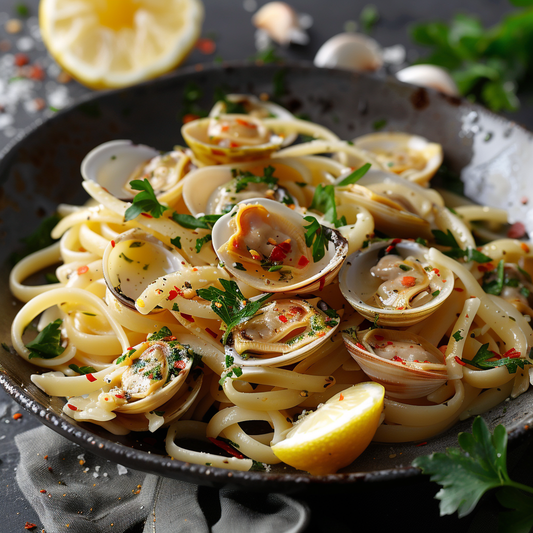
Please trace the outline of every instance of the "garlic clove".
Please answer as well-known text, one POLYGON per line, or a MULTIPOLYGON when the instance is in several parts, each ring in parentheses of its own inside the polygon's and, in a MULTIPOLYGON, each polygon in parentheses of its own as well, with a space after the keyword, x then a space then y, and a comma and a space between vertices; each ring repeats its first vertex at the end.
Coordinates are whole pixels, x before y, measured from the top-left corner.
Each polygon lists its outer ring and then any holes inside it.
POLYGON ((432 65, 421 64, 411 66, 401 70, 396 73, 397 80, 404 82, 435 89, 445 94, 452 96, 459 96, 460 94, 456 84, 449 74, 442 68, 432 65))
POLYGON ((259 29, 265 31, 271 39, 281 45, 285 46, 292 42, 303 45, 307 44, 309 40, 307 33, 301 28, 298 15, 293 8, 284 2, 275 1, 267 3, 256 12, 252 19, 252 23, 259 29))
POLYGON ((376 41, 366 36, 355 33, 342 33, 331 38, 323 44, 315 56, 314 63, 316 67, 337 68, 360 71, 373 71, 377 70, 382 66, 383 62, 381 47, 376 41))

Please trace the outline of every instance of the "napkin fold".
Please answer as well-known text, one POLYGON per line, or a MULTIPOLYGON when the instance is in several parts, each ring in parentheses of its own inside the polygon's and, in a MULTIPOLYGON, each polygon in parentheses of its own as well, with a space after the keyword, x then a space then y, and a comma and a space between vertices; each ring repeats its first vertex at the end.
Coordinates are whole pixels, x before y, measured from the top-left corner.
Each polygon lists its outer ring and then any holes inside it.
POLYGON ((268 494, 224 488, 219 490, 161 477, 133 470, 96 456, 46 427, 42 426, 18 435, 14 438, 21 457, 16 476, 19 487, 40 518, 47 533, 63 532, 76 533, 210 533, 271 533, 298 533, 304 531, 309 523, 310 511, 306 504, 282 494, 268 494))

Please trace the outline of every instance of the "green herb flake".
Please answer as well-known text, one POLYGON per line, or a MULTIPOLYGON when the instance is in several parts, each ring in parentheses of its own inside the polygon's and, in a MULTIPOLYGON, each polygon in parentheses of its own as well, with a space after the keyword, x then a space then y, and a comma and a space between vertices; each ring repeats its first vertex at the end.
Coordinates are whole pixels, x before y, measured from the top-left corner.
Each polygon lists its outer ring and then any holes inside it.
POLYGON ((55 321, 45 326, 35 339, 26 344, 26 348, 30 351, 29 355, 29 359, 37 358, 48 359, 52 359, 62 354, 65 348, 61 346, 61 326, 63 321, 60 319, 56 319, 55 321))
POLYGON ((236 262, 231 266, 237 270, 246 271, 246 268, 240 262, 236 262))
POLYGON ((69 367, 71 369, 79 374, 84 375, 93 373, 97 372, 95 371, 97 370, 90 366, 84 366, 80 367, 74 364, 70 364, 69 367))
POLYGON ((155 218, 160 218, 169 207, 160 204, 156 197, 155 193, 148 179, 144 179, 142 180, 132 180, 129 184, 133 190, 141 191, 133 198, 131 206, 127 208, 124 215, 124 219, 126 222, 134 219, 142 213, 148 214, 155 218))
POLYGON ((212 234, 208 234, 204 236, 204 237, 196 239, 195 248, 196 253, 200 253, 201 250, 204 245, 212 240, 212 234))
POLYGON ((464 339, 463 338, 460 330, 458 330, 452 335, 456 342, 459 342, 464 339))
POLYGON ((361 179, 368 171, 371 167, 371 163, 367 163, 354 171, 337 184, 337 186, 344 186, 355 183, 361 179))

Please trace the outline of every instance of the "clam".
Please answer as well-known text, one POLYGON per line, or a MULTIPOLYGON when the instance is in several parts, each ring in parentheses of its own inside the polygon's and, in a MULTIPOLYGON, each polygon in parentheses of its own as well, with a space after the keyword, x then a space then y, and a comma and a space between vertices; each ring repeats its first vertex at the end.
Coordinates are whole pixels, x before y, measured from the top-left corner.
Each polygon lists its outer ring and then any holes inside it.
POLYGON ((107 286, 114 296, 123 304, 135 310, 135 303, 148 285, 162 276, 182 269, 189 264, 185 260, 174 248, 167 246, 161 241, 152 235, 137 229, 133 229, 121 234, 106 247, 102 261, 104 278, 107 286))
MULTIPOLYGON (((420 237, 428 239, 432 238, 431 225, 429 221, 419 214, 410 211, 414 204, 410 202, 412 195, 400 197, 396 191, 393 195, 389 194, 390 187, 379 186, 379 181, 362 181, 358 183, 336 188, 336 197, 340 205, 353 204, 367 209, 373 217, 376 229, 386 234, 404 238, 414 237, 420 237), (367 182, 368 186, 360 185, 367 182)), ((375 171, 381 176, 388 176, 387 180, 393 181, 392 174, 379 171, 375 171)), ((430 213, 424 208, 423 213, 430 213)), ((397 183, 394 188, 399 188, 397 183)), ((417 203, 420 204, 420 196, 417 203)), ((381 183, 385 183, 384 179, 381 183)))
POLYGON ((208 165, 247 161, 267 158, 272 153, 280 148, 284 139, 280 136, 273 133, 265 127, 261 120, 245 114, 228 114, 215 117, 199 119, 186 123, 181 130, 183 137, 199 162, 208 165))
POLYGON ((140 144, 135 144, 128 140, 116 140, 101 144, 89 152, 82 161, 81 168, 81 173, 84 179, 94 181, 103 187, 115 197, 126 200, 133 198, 136 194, 129 184, 134 179, 148 179, 153 187, 156 196, 160 196, 174 187, 181 178, 184 171, 184 165, 188 163, 189 159, 184 152, 179 150, 163 153, 153 148, 140 144))
POLYGON ((290 298, 270 301, 262 306, 255 316, 233 328, 228 341, 229 346, 242 366, 283 366, 300 361, 313 353, 333 335, 340 321, 340 317, 321 298, 314 298, 307 301, 299 298, 290 298))
POLYGON ((428 249, 418 243, 397 239, 375 243, 349 256, 339 275, 340 288, 344 296, 356 311, 369 320, 380 325, 400 327, 409 326, 421 321, 435 311, 452 292, 454 284, 454 274, 447 268, 433 268, 427 259, 428 249))
POLYGON ((337 68, 360 71, 375 71, 382 67, 383 61, 382 52, 378 43, 373 39, 361 34, 351 33, 343 33, 335 36, 326 41, 318 51, 314 59, 314 63, 316 67, 337 68))
POLYGON ((205 214, 223 214, 229 212, 235 204, 247 199, 262 197, 276 200, 283 203, 298 206, 308 204, 306 192, 300 184, 311 183, 311 176, 309 170, 298 160, 292 158, 282 159, 256 161, 231 165, 221 165, 214 167, 204 167, 193 171, 183 180, 183 198, 187 207, 193 215, 205 214))
POLYGON ((459 96, 460 94, 456 84, 447 71, 434 65, 425 64, 421 64, 404 68, 396 73, 397 79, 402 82, 434 89, 451 96, 459 96))
POLYGON ((358 147, 373 154, 382 167, 411 181, 421 184, 426 184, 442 164, 443 158, 442 148, 440 144, 430 142, 421 136, 400 132, 384 132, 382 133, 372 133, 353 139, 353 143, 358 147))
POLYGON ((253 199, 239 204, 215 223, 212 233, 213 246, 220 260, 234 277, 259 290, 271 292, 292 292, 307 293, 321 289, 335 278, 346 256, 348 244, 338 231, 326 227, 320 231, 327 231, 328 239, 324 240, 327 247, 322 258, 315 254, 315 262, 312 249, 306 244, 306 227, 309 223, 297 212, 275 201, 264 199, 253 199))
POLYGON ((385 388, 387 396, 400 399, 422 398, 435 391, 448 380, 447 369, 443 354, 435 347, 420 336, 410 332, 377 328, 359 333, 351 331, 343 332, 343 339, 347 349, 363 370, 372 380, 382 384, 385 388))

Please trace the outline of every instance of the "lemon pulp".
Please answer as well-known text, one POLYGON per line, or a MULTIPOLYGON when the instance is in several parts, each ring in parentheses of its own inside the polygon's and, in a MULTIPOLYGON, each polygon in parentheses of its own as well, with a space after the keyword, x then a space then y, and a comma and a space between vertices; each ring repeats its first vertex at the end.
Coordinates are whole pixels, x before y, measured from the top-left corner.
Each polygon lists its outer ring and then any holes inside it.
POLYGON ((135 15, 137 11, 138 4, 132 0, 98 0, 95 5, 95 9, 100 25, 111 29, 117 31, 123 28, 134 28, 134 23, 135 15))

